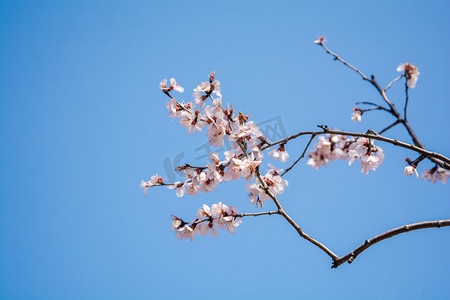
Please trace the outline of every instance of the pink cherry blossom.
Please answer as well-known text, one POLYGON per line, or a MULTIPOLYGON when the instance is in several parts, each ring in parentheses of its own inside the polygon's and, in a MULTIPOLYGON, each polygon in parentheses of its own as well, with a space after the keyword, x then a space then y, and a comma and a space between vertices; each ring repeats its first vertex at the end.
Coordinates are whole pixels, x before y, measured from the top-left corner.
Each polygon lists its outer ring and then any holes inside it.
POLYGON ((178 228, 175 234, 176 237, 181 240, 182 239, 190 239, 192 242, 194 239, 195 234, 194 232, 194 228, 190 225, 185 225, 179 228, 178 228))
POLYGON ((169 91, 174 90, 180 92, 184 92, 184 88, 183 88, 178 84, 174 78, 171 78, 170 80, 171 86, 169 87, 169 91))
POLYGON ((412 166, 406 166, 404 169, 404 173, 402 173, 406 176, 413 176, 411 175, 416 174, 417 179, 419 177, 418 173, 416 169, 416 167, 412 166))
POLYGON ((362 114, 361 110, 359 108, 355 107, 354 109, 353 107, 353 113, 351 119, 354 122, 361 122, 361 118, 362 114))
POLYGON ((289 155, 285 149, 284 144, 281 144, 279 148, 271 150, 268 154, 269 156, 273 156, 274 159, 278 159, 282 162, 286 162, 288 160, 289 156, 289 155))
POLYGON ((322 44, 326 42, 326 37, 324 36, 320 36, 313 42, 316 44, 322 44))
POLYGON ((420 74, 417 67, 412 64, 408 63, 402 63, 404 64, 400 64, 397 68, 397 71, 400 72, 404 73, 407 79, 407 83, 408 87, 413 88, 415 88, 418 78, 420 74))
POLYGON ((199 110, 197 108, 194 113, 190 114, 185 114, 180 120, 180 124, 185 127, 187 127, 187 130, 189 134, 191 134, 195 132, 195 130, 201 132, 202 130, 207 124, 203 119, 202 121, 202 116, 199 110))
POLYGON ((437 179, 438 179, 435 173, 437 170, 437 166, 434 167, 434 168, 427 170, 422 173, 422 179, 426 179, 435 184, 437 183, 437 179))
POLYGON ((167 92, 173 90, 180 92, 184 92, 184 88, 183 88, 178 84, 174 78, 171 78, 170 81, 171 84, 168 88, 167 85, 167 79, 164 79, 160 82, 159 87, 159 88, 165 92, 167 92))
POLYGON ((168 102, 167 102, 166 106, 170 113, 169 116, 173 121, 174 116, 176 118, 182 117, 184 114, 188 114, 187 113, 178 102, 175 98, 173 98, 168 102))
POLYGON ((146 181, 141 180, 140 187, 144 189, 144 195, 146 195, 148 188, 153 186, 162 185, 164 184, 163 180, 162 176, 161 178, 158 174, 155 174, 155 175, 151 177, 150 181, 144 182, 146 181))
POLYGON ((438 167, 436 173, 437 178, 444 184, 446 184, 450 175, 450 171, 442 168, 440 167, 438 167))
POLYGON ((167 79, 163 79, 160 83, 159 86, 160 89, 164 91, 168 91, 167 84, 167 79))
POLYGON ((202 82, 197 86, 198 87, 193 90, 196 92, 205 92, 203 93, 209 92, 211 87, 211 83, 209 82, 202 82))
POLYGON ((226 127, 218 122, 213 122, 208 128, 207 134, 208 140, 211 146, 216 147, 220 147, 222 148, 224 144, 224 136, 226 132, 226 127))
POLYGON ((183 197, 185 191, 184 186, 184 184, 180 182, 176 182, 171 185, 167 186, 168 189, 175 189, 177 197, 183 197))
POLYGON ((232 158, 224 174, 223 178, 225 181, 238 180, 241 176, 241 171, 245 165, 245 163, 241 160, 236 158, 232 158))
POLYGON ((262 161, 255 158, 254 157, 252 152, 249 159, 244 160, 243 165, 241 171, 241 173, 243 177, 246 181, 248 181, 252 180, 255 176, 256 172, 256 168, 262 163, 262 161))

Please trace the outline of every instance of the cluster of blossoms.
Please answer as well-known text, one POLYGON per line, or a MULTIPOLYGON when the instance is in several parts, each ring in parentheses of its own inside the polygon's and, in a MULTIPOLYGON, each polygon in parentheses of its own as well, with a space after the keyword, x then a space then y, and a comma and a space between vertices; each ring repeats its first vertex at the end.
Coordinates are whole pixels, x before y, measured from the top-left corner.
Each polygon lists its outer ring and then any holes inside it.
MULTIPOLYGON (((183 88, 171 77, 169 88, 165 78, 160 84, 160 89, 171 98, 166 105, 171 119, 180 119, 180 124, 187 129, 189 134, 206 130, 209 144, 214 147, 223 147, 225 137, 231 142, 231 149, 225 152, 222 160, 216 151, 209 154, 210 163, 205 166, 198 167, 187 164, 177 167, 177 171, 183 174, 184 180, 172 183, 164 183, 161 177, 154 175, 149 182, 142 181, 141 186, 145 192, 152 186, 163 185, 175 190, 178 197, 182 197, 185 193, 194 196, 200 191, 207 193, 215 190, 219 183, 242 179, 252 182, 255 178, 263 159, 262 147, 269 144, 255 123, 249 120, 249 116, 240 112, 236 115, 230 103, 223 107, 220 83, 215 77, 215 72, 212 72, 207 82, 202 82, 194 89, 193 101, 187 103, 178 101, 170 95, 170 91, 184 92, 183 88), (212 104, 206 104, 209 98, 212 104)), ((210 233, 215 238, 218 234, 217 228, 222 228, 232 233, 236 233, 236 228, 241 222, 234 207, 219 203, 211 206, 204 205, 197 213, 197 220, 187 223, 177 217, 173 216, 172 230, 176 230, 176 236, 180 239, 193 239, 195 235, 206 235, 210 233)), ((274 196, 282 193, 289 183, 279 175, 279 171, 272 166, 263 178, 267 188, 274 196)), ((270 199, 263 187, 256 183, 248 183, 247 188, 250 192, 250 202, 255 205, 262 205, 262 201, 270 199)), ((289 155, 283 145, 269 152, 270 156, 283 162, 287 161, 289 155)))
MULTIPOLYGON (((282 178, 281 169, 277 169, 269 164, 270 168, 263 177, 259 171, 264 157, 261 151, 279 143, 270 144, 263 136, 257 125, 241 112, 235 114, 234 109, 230 104, 222 105, 221 85, 212 71, 207 82, 201 82, 194 90, 192 102, 180 102, 171 95, 170 91, 184 92, 184 88, 180 86, 174 78, 170 78, 170 86, 165 78, 158 87, 171 99, 166 105, 171 119, 176 118, 189 134, 205 130, 210 146, 223 148, 225 137, 231 144, 231 149, 225 152, 222 160, 216 151, 209 154, 210 163, 205 166, 197 167, 186 164, 175 169, 184 175, 183 181, 165 183, 157 173, 148 182, 142 181, 140 185, 146 194, 148 188, 155 186, 166 186, 170 189, 174 189, 178 197, 183 197, 185 193, 195 197, 199 191, 207 193, 215 190, 219 183, 242 179, 249 181, 245 188, 249 192, 250 204, 263 207, 263 202, 282 194, 288 186, 288 182, 282 178)), ((384 159, 383 149, 373 144, 373 139, 364 137, 357 138, 340 135, 319 136, 319 141, 314 150, 310 152, 307 164, 316 170, 321 166, 327 166, 328 162, 340 159, 348 161, 349 165, 358 159, 362 174, 366 175, 381 165, 384 159)), ((239 215, 235 207, 225 205, 220 202, 210 207, 206 205, 199 209, 195 220, 188 223, 174 215, 171 227, 179 239, 194 239, 194 235, 205 235, 218 236, 218 229, 224 229, 234 234, 244 214, 239 215)), ((397 80, 405 76, 407 80, 407 86, 414 88, 420 74, 417 67, 408 63, 398 66, 397 71, 404 73, 397 80)), ((422 178, 435 183, 439 180, 445 184, 450 176, 450 171, 437 166, 424 172, 422 178)), ((278 148, 269 151, 268 155, 283 162, 287 161, 289 157, 283 141, 278 148)), ((379 107, 367 109, 353 108, 352 121, 360 123, 363 112, 383 108, 379 107)), ((409 165, 404 170, 404 175, 418 175, 416 168, 418 163, 408 161, 409 165)), ((321 36, 314 42, 324 47, 325 37, 321 36)))
MULTIPOLYGON (((285 189, 288 185, 288 182, 281 177, 280 173, 283 169, 276 169, 271 165, 271 169, 262 178, 266 185, 268 191, 274 196, 276 196, 283 193, 285 189)), ((270 200, 270 196, 266 192, 260 181, 257 180, 255 183, 250 183, 246 184, 246 188, 249 193, 250 202, 254 205, 263 207, 263 201, 270 200)))
POLYGON ((232 205, 228 206, 219 202, 218 204, 214 204, 210 207, 204 204, 202 208, 197 211, 197 218, 193 221, 188 223, 173 215, 173 220, 171 226, 172 231, 175 231, 175 236, 179 239, 189 239, 193 241, 195 235, 207 236, 210 232, 212 237, 216 237, 220 234, 217 229, 223 229, 233 234, 236 234, 236 229, 240 224, 242 222, 240 217, 238 217, 237 210, 232 205))
POLYGON ((319 141, 314 150, 310 152, 309 156, 310 158, 307 163, 316 170, 321 166, 327 166, 327 163, 338 159, 349 160, 349 165, 351 165, 354 161, 359 159, 362 167, 361 172, 367 175, 371 169, 371 171, 375 171, 378 166, 380 166, 384 159, 383 150, 379 147, 374 145, 372 140, 367 138, 362 137, 357 139, 355 138, 347 138, 341 135, 331 135, 326 137, 320 136, 319 141))
POLYGON ((422 175, 422 179, 427 179, 431 182, 435 184, 436 184, 438 179, 439 180, 445 185, 450 177, 450 171, 437 166, 436 166, 431 169, 424 171, 422 175))
MULTIPOLYGON (((255 178, 257 168, 261 165, 263 157, 261 148, 268 143, 259 129, 253 121, 249 121, 249 116, 240 112, 235 116, 233 107, 229 104, 223 107, 220 83, 216 78, 214 70, 209 77, 209 81, 200 83, 194 90, 193 97, 193 102, 181 103, 167 93, 172 90, 180 92, 184 91, 173 77, 170 81, 171 86, 167 88, 167 80, 163 80, 160 84, 162 91, 169 95, 171 99, 167 104, 170 119, 179 118, 182 126, 187 128, 188 133, 200 132, 207 127, 207 138, 212 147, 223 147, 225 137, 231 142, 231 149, 224 153, 224 160, 220 159, 217 152, 211 152, 209 156, 211 163, 203 167, 194 167, 188 164, 178 167, 177 171, 182 172, 184 176, 183 182, 177 182, 170 184, 165 184, 171 189, 175 189, 178 197, 182 197, 185 193, 193 196, 197 195, 198 191, 211 192, 222 182, 226 182, 243 178, 248 182, 255 178), (206 104, 207 98, 211 99, 211 105, 206 104)), ((273 150, 268 154, 285 163, 289 156, 282 144, 278 149, 273 150)), ((144 183, 143 188, 148 187, 144 183)))
MULTIPOLYGON (((450 177, 450 171, 440 167, 436 165, 436 166, 430 169, 423 172, 422 175, 422 179, 426 179, 435 184, 436 184, 438 180, 442 182, 445 185, 450 177)), ((415 164, 411 164, 411 165, 405 167, 404 171, 404 175, 408 175, 410 176, 414 174, 415 174, 417 178, 419 177, 418 173, 416 169, 417 166, 415 164)))
POLYGON ((145 195, 149 187, 155 186, 164 185, 163 178, 157 174, 153 176, 152 176, 150 180, 146 182, 142 180, 141 179, 140 187, 144 189, 144 195, 145 195))
POLYGON ((397 71, 400 72, 404 73, 407 79, 407 83, 408 87, 413 88, 415 88, 418 78, 420 74, 417 67, 412 64, 408 63, 402 63, 404 64, 400 64, 397 68, 397 71))
POLYGON ((320 36, 313 42, 316 44, 322 44, 326 42, 327 41, 325 36, 320 36))

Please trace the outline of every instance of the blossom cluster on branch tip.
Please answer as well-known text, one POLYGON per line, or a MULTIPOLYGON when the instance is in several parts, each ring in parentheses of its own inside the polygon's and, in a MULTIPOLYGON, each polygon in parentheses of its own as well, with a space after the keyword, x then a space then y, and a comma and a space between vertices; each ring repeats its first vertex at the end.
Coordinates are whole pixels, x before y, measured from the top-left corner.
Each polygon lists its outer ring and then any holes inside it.
POLYGON ((373 140, 362 137, 357 139, 352 137, 350 138, 340 135, 330 135, 325 137, 323 136, 319 137, 319 141, 312 152, 309 155, 310 159, 306 163, 316 170, 321 166, 327 166, 328 162, 340 159, 345 160, 349 160, 349 165, 351 165, 354 161, 359 159, 362 167, 361 172, 365 175, 369 174, 369 170, 375 171, 378 166, 380 166, 384 159, 383 150, 379 147, 374 145, 373 140))
POLYGON ((416 171, 416 166, 410 165, 411 166, 406 166, 404 170, 404 175, 407 176, 412 176, 414 173, 418 179, 419 176, 417 170, 416 171))
POLYGON ((323 44, 327 41, 325 36, 320 36, 313 42, 316 44, 323 44))
POLYGON ((223 229, 235 235, 238 226, 242 223, 241 218, 237 216, 238 210, 231 205, 228 206, 219 202, 218 204, 214 204, 210 207, 205 204, 197 212, 197 218, 193 221, 188 223, 175 216, 172 217, 173 220, 171 226, 172 231, 175 231, 175 236, 179 239, 189 239, 193 242, 195 234, 205 236, 210 233, 212 237, 216 238, 219 234, 218 229, 223 229))
POLYGON ((407 79, 407 83, 408 87, 413 88, 415 88, 418 78, 420 74, 417 67, 412 64, 408 63, 403 63, 398 66, 397 69, 398 72, 402 72, 406 77, 407 79))
POLYGON ((450 171, 442 168, 436 165, 436 166, 430 169, 423 172, 422 175, 422 179, 426 179, 435 184, 436 184, 439 179, 445 185, 450 177, 450 171))
MULTIPOLYGON (((436 166, 430 169, 423 172, 422 175, 422 179, 426 179, 435 184, 436 184, 439 179, 443 184, 447 184, 448 178, 450 178, 450 171, 440 167, 437 164, 436 166)), ((415 161, 412 162, 408 157, 406 161, 409 165, 404 168, 404 175, 407 176, 412 176, 414 173, 418 179, 419 175, 416 169, 418 163, 415 161)))
POLYGON ((167 87, 167 79, 164 79, 161 81, 159 86, 162 91, 167 92, 174 90, 180 92, 184 92, 184 88, 183 88, 178 84, 174 78, 171 78, 170 81, 171 86, 167 87))
POLYGON ((142 180, 141 179, 140 187, 144 189, 144 195, 145 195, 149 187, 161 185, 164 185, 164 182, 162 177, 161 177, 157 174, 153 175, 150 180, 146 182, 142 180))
MULTIPOLYGON (((280 174, 283 169, 277 169, 273 166, 269 164, 271 168, 262 178, 267 187, 267 190, 274 196, 276 196, 283 193, 286 187, 288 187, 288 181, 282 179, 280 174)), ((250 202, 254 205, 263 207, 263 202, 271 199, 259 180, 254 183, 250 183, 246 184, 246 189, 249 193, 250 202)))
POLYGON ((279 148, 269 151, 268 155, 273 157, 274 159, 278 159, 282 162, 286 162, 288 160, 289 156, 284 146, 284 144, 280 144, 279 148))
MULTIPOLYGON (((176 100, 167 92, 174 90, 180 91, 184 90, 172 77, 171 86, 167 89, 167 80, 161 81, 160 88, 172 98, 166 105, 171 119, 179 118, 182 126, 187 128, 188 133, 201 132, 206 126, 208 141, 212 147, 223 147, 225 137, 231 142, 231 149, 225 153, 222 161, 217 152, 212 152, 208 155, 212 163, 199 167, 195 167, 188 164, 177 167, 177 171, 184 175, 184 181, 166 184, 169 189, 175 189, 178 197, 182 197, 185 193, 193 196, 197 195, 198 191, 211 192, 221 183, 242 178, 251 182, 255 177, 257 168, 261 165, 264 156, 261 150, 262 146, 269 145, 262 133, 254 122, 249 120, 249 116, 240 112, 236 115, 233 107, 228 103, 225 108, 222 104, 222 97, 219 80, 215 80, 214 70, 209 77, 209 82, 201 82, 193 92, 194 101, 185 103, 176 100), (211 99, 211 105, 206 104, 207 98, 211 99)), ((268 154, 285 163, 289 156, 284 146, 282 145, 268 154)), ((279 194, 278 177, 271 178, 273 171, 269 171, 266 177, 275 194, 279 194)), ((283 190, 287 185, 287 180, 282 180, 283 190)), ((141 186, 146 190, 149 186, 144 182, 141 186)))
POLYGON ((361 122, 362 113, 363 113, 360 108, 356 107, 355 108, 354 106, 352 115, 351 120, 354 122, 361 122))

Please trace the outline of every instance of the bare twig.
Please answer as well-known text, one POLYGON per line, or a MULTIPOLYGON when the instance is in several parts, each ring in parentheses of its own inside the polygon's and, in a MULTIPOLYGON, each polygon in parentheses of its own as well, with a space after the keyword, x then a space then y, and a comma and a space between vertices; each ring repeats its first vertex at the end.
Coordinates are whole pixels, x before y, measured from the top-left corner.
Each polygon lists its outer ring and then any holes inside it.
POLYGON ((374 237, 365 241, 364 243, 357 248, 346 255, 337 259, 333 263, 332 268, 337 268, 342 264, 346 262, 351 263, 357 256, 370 247, 377 243, 381 241, 403 233, 421 229, 430 228, 438 228, 443 227, 450 226, 450 219, 445 220, 428 221, 406 225, 392 229, 374 237))
POLYGON ((376 106, 376 107, 368 109, 362 109, 361 112, 362 113, 369 111, 378 110, 383 110, 388 112, 391 113, 391 111, 382 106, 376 106))
POLYGON ((384 90, 385 92, 390 88, 392 84, 399 80, 404 76, 406 75, 403 74, 399 76, 390 82, 386 88, 384 90))
POLYGON ((375 106, 379 106, 380 105, 372 102, 362 101, 360 102, 356 102, 356 104, 362 104, 375 106))
POLYGON ((381 134, 385 132, 390 129, 396 125, 400 123, 398 120, 396 121, 379 132, 379 134, 381 134))
POLYGON ((409 98, 409 89, 408 82, 406 79, 405 84, 405 93, 406 97, 404 109, 404 119, 406 123, 407 120, 407 109, 409 98))
POLYGON ((304 157, 307 150, 311 143, 315 137, 317 135, 313 134, 312 133, 311 137, 304 150, 300 157, 288 168, 280 175, 283 176, 288 172, 304 157))
POLYGON ((331 51, 330 51, 322 42, 318 44, 323 47, 327 53, 333 56, 335 60, 337 60, 341 62, 359 74, 363 79, 367 81, 372 81, 366 77, 361 71, 348 63, 342 59, 336 54, 331 51))

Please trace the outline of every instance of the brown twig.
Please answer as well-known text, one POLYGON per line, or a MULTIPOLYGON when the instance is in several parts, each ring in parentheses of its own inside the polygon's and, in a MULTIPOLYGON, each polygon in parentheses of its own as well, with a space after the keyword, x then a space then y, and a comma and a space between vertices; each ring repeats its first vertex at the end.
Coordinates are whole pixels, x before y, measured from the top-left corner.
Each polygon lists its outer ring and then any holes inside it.
POLYGON ((404 110, 404 119, 406 123, 407 120, 407 110, 409 98, 409 89, 408 82, 406 79, 405 84, 405 94, 406 96, 404 110))
POLYGON ((304 157, 307 150, 311 143, 315 137, 317 135, 313 134, 312 133, 311 137, 304 150, 300 157, 288 168, 280 175, 283 176, 288 172, 304 157))
POLYGON ((399 76, 390 82, 386 88, 384 89, 385 93, 392 85, 394 83, 399 80, 404 76, 406 75, 403 74, 399 76))
POLYGON ((323 43, 324 42, 320 42, 319 45, 323 47, 327 53, 333 56, 335 60, 337 60, 341 62, 359 74, 363 79, 367 81, 372 81, 366 77, 360 70, 349 64, 349 63, 342 59, 336 54, 329 50, 323 43))
POLYGON ((370 247, 377 243, 381 241, 403 233, 421 229, 430 228, 438 228, 443 227, 450 226, 450 219, 445 220, 428 221, 406 225, 392 229, 374 237, 365 241, 363 244, 346 255, 337 259, 333 263, 332 268, 337 268, 342 264, 346 262, 351 263, 357 256, 370 247))
MULTIPOLYGON (((251 216, 258 217, 256 216, 271 215, 277 215, 281 214, 277 211, 267 211, 269 212, 253 213, 244 213, 232 215, 232 217, 239 218, 247 217, 251 216)), ((212 219, 212 217, 207 217, 205 218, 200 220, 196 220, 192 222, 187 223, 185 224, 192 225, 197 225, 204 222, 211 221, 212 219)))
POLYGON ((400 123, 397 119, 395 122, 385 128, 378 133, 381 134, 385 132, 395 126, 400 123))

